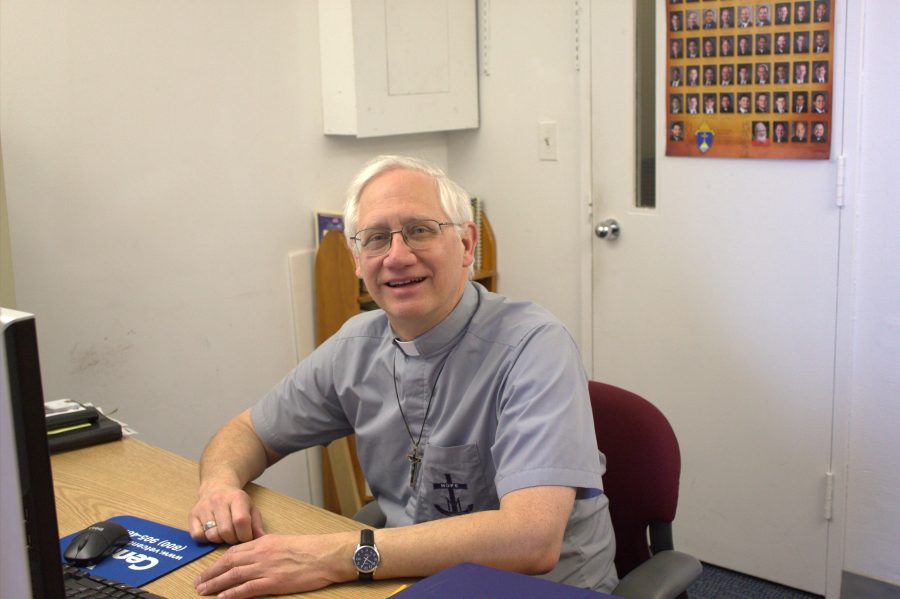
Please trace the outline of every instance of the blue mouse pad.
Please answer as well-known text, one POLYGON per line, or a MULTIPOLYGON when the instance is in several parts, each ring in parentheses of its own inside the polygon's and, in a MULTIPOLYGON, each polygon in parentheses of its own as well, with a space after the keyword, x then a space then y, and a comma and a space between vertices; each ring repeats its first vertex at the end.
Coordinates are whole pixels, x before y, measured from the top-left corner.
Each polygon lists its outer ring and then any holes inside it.
MULTIPOLYGON (((205 555, 215 549, 216 545, 196 543, 188 532, 151 521, 131 516, 118 516, 108 519, 122 525, 128 530, 131 537, 130 543, 94 566, 81 569, 94 575, 124 583, 134 587, 140 587, 205 555)), ((60 539, 60 554, 62 561, 66 563, 62 556, 69 543, 80 531, 60 539)))

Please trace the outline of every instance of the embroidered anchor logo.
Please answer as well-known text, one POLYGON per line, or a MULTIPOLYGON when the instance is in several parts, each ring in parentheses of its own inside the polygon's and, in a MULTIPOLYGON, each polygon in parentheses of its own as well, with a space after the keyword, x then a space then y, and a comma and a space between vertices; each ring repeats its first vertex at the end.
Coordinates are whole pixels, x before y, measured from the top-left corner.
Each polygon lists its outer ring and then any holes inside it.
POLYGON ((455 490, 467 490, 467 485, 463 483, 454 483, 450 474, 445 474, 446 482, 433 483, 433 490, 448 490, 447 509, 443 508, 437 504, 433 504, 436 509, 441 513, 448 516, 453 515, 466 514, 472 512, 474 505, 470 504, 464 509, 462 509, 461 501, 456 495, 455 490))

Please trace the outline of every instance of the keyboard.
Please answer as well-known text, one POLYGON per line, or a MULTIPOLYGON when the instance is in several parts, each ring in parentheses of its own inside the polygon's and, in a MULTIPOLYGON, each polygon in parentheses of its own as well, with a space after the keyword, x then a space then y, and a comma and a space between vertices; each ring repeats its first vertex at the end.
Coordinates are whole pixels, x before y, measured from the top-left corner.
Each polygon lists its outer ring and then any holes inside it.
POLYGON ((73 566, 63 564, 63 575, 66 592, 66 599, 166 599, 148 591, 87 573, 73 566))

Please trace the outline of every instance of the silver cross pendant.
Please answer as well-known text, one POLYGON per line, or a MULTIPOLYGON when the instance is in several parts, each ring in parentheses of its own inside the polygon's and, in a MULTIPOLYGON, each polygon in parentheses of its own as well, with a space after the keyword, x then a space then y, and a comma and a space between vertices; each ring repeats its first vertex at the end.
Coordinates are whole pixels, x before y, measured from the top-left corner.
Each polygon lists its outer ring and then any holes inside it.
POLYGON ((419 469, 423 460, 418 454, 418 447, 414 446, 412 451, 406 456, 410 463, 410 487, 415 489, 417 481, 419 469))

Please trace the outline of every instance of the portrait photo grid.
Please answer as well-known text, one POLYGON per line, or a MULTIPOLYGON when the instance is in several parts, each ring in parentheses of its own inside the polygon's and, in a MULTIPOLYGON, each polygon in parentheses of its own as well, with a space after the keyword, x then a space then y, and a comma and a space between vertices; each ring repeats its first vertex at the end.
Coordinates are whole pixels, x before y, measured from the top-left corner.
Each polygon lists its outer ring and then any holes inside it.
POLYGON ((833 96, 834 0, 799 0, 776 2, 751 2, 736 0, 667 0, 667 56, 664 88, 666 92, 667 156, 688 156, 808 159, 828 159, 830 155, 833 96))

